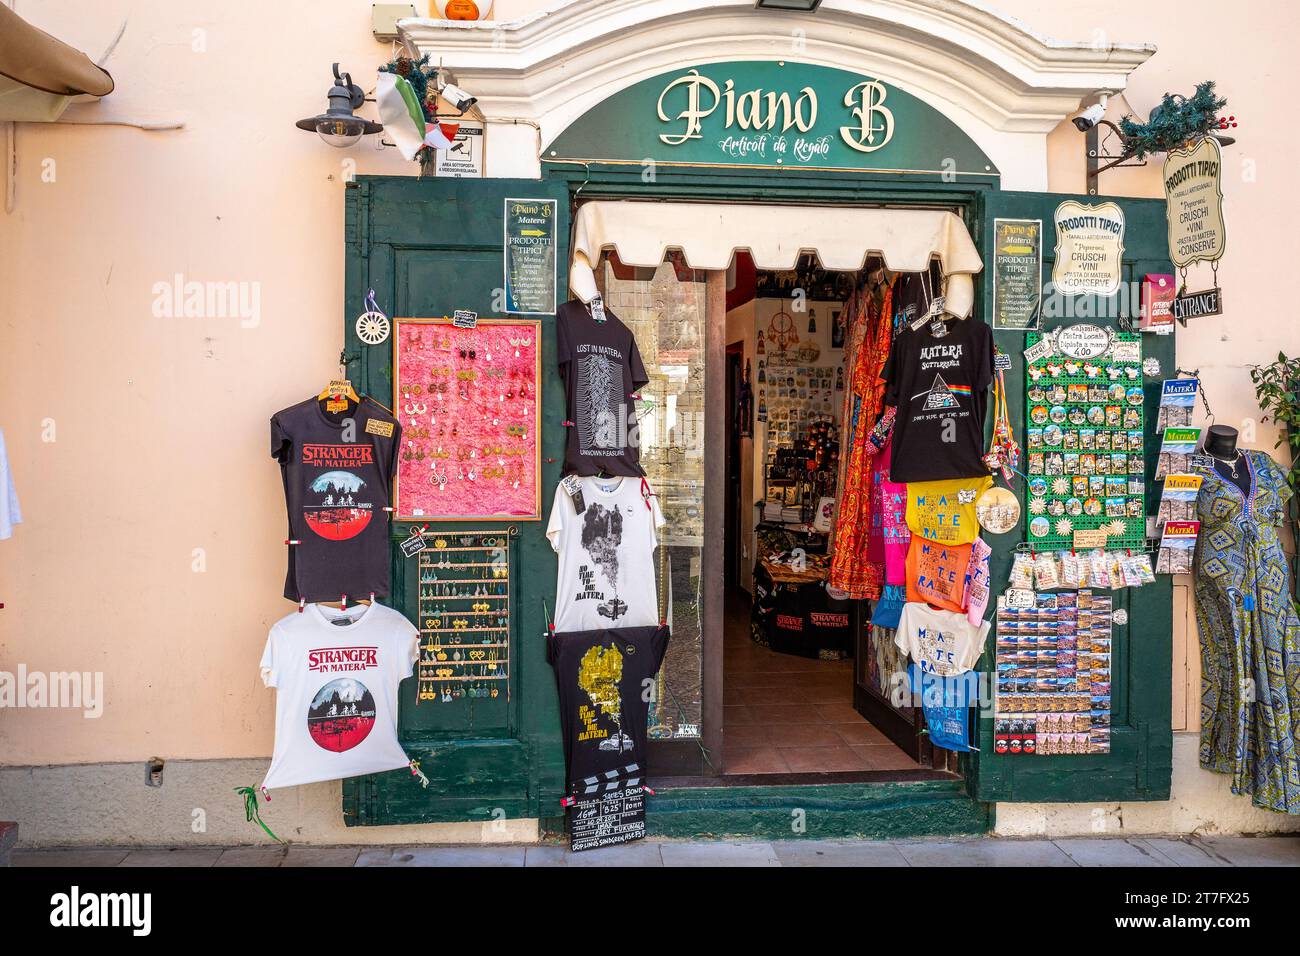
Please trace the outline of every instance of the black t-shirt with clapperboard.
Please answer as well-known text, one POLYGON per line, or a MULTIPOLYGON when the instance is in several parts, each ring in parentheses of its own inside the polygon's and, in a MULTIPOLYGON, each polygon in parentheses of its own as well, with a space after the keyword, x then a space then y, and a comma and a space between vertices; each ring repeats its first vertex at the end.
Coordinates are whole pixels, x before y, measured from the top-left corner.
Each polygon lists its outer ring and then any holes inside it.
POLYGON ((568 794, 576 800, 571 821, 575 850, 635 840, 645 834, 641 789, 644 785, 650 684, 661 666, 670 635, 668 626, 642 627, 554 633, 548 637, 547 656, 557 676, 568 794))
POLYGON ((980 476, 989 472, 982 459, 984 448, 984 424, 988 388, 993 378, 994 342, 989 326, 973 319, 938 321, 927 318, 919 327, 908 326, 896 336, 882 376, 887 382, 885 402, 898 408, 891 443, 890 481, 913 482, 980 476))
POLYGON ((311 602, 339 600, 344 594, 355 599, 388 595, 390 584, 389 519, 390 489, 402 427, 387 409, 365 396, 359 402, 312 398, 276 413, 271 420, 271 454, 281 465, 290 537, 299 543, 288 548, 288 565, 284 597, 311 602))
POLYGON ((649 381, 632 332, 611 310, 602 306, 593 318, 593 310, 577 299, 560 305, 556 314, 559 371, 565 386, 567 417, 573 424, 568 428, 564 472, 586 476, 601 474, 638 477, 644 475, 639 463, 639 438, 632 395, 649 381), (597 320, 602 313, 605 321, 597 320))

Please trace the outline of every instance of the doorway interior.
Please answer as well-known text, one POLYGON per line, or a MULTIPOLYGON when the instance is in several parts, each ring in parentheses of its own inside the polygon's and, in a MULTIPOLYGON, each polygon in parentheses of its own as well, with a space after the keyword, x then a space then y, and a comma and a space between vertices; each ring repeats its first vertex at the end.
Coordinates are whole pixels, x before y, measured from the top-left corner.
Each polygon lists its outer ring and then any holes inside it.
POLYGON ((882 297, 880 289, 915 284, 912 294, 932 298, 940 280, 938 269, 912 278, 890 274, 879 259, 870 259, 860 272, 822 270, 813 254, 803 254, 795 270, 758 271, 739 252, 727 294, 726 596, 723 666, 723 776, 798 779, 828 774, 839 780, 910 779, 952 773, 946 752, 927 747, 922 713, 899 700, 893 683, 907 666, 886 630, 871 625, 874 602, 852 599, 834 587, 835 507, 846 479, 846 431, 857 427, 854 361, 861 339, 860 296, 882 297))

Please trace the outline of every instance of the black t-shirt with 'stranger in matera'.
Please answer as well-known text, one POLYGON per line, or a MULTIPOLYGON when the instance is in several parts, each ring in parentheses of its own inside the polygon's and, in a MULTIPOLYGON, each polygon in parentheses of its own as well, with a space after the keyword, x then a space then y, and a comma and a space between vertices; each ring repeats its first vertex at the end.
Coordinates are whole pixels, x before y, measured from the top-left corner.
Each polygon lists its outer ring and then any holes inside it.
POLYGON ((284 595, 291 600, 336 601, 345 594, 353 600, 388 595, 390 586, 389 519, 390 489, 402 428, 387 409, 365 396, 359 404, 350 402, 339 412, 326 412, 326 401, 313 398, 276 413, 271 420, 271 454, 281 465, 289 527, 289 538, 300 542, 288 547, 288 567, 284 595))
POLYGON ((982 460, 987 390, 992 381, 994 348, 992 332, 987 325, 972 318, 945 322, 946 334, 936 335, 931 320, 918 328, 906 327, 895 339, 882 376, 887 382, 885 402, 898 408, 891 443, 890 480, 899 483, 984 476, 989 470, 982 460))
POLYGON ((669 641, 669 627, 657 626, 552 633, 548 638, 547 653, 557 679, 569 795, 587 797, 643 784, 645 772, 649 687, 659 670, 669 641))
POLYGON ((559 372, 565 384, 567 415, 572 424, 568 429, 564 473, 581 475, 642 476, 633 394, 649 381, 632 332, 606 307, 604 323, 595 321, 585 303, 575 300, 560 305, 556 315, 559 372))

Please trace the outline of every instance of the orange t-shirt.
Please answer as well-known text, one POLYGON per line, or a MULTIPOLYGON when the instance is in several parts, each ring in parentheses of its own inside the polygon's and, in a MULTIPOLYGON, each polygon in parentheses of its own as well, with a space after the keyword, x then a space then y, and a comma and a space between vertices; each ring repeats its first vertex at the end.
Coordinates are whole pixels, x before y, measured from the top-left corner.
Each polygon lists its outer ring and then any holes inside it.
POLYGON ((966 578, 972 550, 972 544, 950 545, 938 543, 912 534, 906 561, 906 593, 908 602, 925 603, 943 609, 960 613, 966 609, 966 578))

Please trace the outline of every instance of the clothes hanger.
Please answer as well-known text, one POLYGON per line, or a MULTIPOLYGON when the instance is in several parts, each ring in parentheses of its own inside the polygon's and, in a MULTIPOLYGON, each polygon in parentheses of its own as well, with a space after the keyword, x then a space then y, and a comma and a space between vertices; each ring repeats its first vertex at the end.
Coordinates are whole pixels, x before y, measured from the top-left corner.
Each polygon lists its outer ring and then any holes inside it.
POLYGON ((347 376, 345 353, 341 351, 339 364, 340 370, 337 378, 330 381, 317 397, 318 402, 331 398, 345 398, 355 404, 359 404, 361 399, 347 376))

